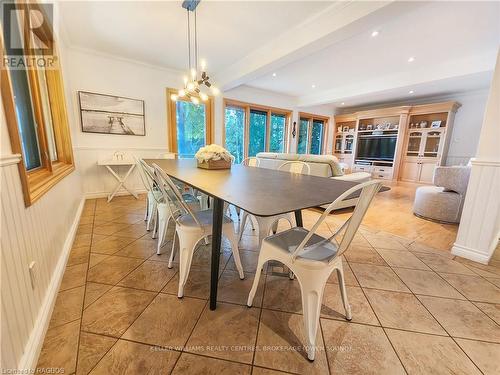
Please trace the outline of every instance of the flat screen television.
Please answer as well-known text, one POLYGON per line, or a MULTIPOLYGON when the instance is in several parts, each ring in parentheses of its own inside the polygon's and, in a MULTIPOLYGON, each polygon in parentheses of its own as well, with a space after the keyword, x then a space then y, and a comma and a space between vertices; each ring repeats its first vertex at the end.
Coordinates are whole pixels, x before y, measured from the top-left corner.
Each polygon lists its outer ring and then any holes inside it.
POLYGON ((393 161, 396 147, 397 136, 392 137, 382 136, 379 137, 375 136, 371 136, 369 137, 359 137, 357 145, 357 159, 374 160, 389 161, 393 161))

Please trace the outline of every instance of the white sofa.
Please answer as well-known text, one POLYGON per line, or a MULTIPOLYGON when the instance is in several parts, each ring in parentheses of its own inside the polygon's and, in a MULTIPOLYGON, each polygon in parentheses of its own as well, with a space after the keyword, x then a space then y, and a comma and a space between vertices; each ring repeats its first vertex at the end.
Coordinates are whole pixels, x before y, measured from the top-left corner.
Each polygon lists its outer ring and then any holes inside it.
MULTIPOLYGON (((284 162, 291 161, 302 161, 308 164, 310 168, 310 174, 316 176, 361 183, 370 180, 371 174, 364 172, 359 172, 347 174, 344 174, 342 165, 335 156, 331 155, 292 154, 282 153, 262 152, 255 155, 259 161, 259 167, 273 169, 278 169, 284 162)), ((345 201, 341 208, 351 207, 356 204, 356 199, 352 199, 345 201)))

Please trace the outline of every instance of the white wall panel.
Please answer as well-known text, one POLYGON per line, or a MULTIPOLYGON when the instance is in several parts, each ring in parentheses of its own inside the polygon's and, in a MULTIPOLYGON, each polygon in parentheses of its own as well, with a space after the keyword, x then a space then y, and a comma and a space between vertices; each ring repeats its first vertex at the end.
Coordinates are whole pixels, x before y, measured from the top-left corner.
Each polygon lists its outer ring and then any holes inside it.
POLYGON ((22 188, 17 163, 12 163, 12 155, 0 156, 1 204, 1 257, 0 261, 1 283, 1 368, 28 368, 34 365, 47 323, 42 315, 44 311, 52 309, 52 304, 61 274, 56 268, 70 247, 72 231, 81 202, 82 194, 79 175, 75 172, 66 177, 30 207, 24 207, 22 188), (29 272, 29 264, 35 261, 35 279, 32 287, 29 272))

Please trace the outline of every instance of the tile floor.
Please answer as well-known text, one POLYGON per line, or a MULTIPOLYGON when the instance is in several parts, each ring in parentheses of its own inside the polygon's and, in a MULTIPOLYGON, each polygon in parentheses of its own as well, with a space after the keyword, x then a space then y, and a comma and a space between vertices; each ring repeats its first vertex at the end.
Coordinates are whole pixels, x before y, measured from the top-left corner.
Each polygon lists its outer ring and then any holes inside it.
MULTIPOLYGON (((168 270, 169 243, 164 248, 164 255, 155 255, 156 241, 151 239, 143 221, 144 197, 137 201, 129 197, 118 197, 108 204, 105 200, 87 200, 38 363, 39 368, 64 368, 66 374, 280 374, 284 373, 303 374, 500 374, 500 263, 494 260, 489 267, 454 257, 447 251, 436 249, 410 238, 399 237, 364 224, 344 258, 349 297, 353 312, 353 322, 345 322, 336 278, 333 274, 326 287, 319 335, 317 359, 312 363, 305 359, 299 283, 267 272, 263 275, 253 308, 245 307, 258 256, 256 236, 248 229, 241 242, 241 254, 246 276, 244 281, 239 280, 227 243, 223 247, 217 311, 210 311, 208 307, 210 250, 207 246, 198 247, 183 300, 176 297, 177 283, 176 267, 168 270)), ((338 226, 343 215, 329 217, 321 230, 325 236, 338 226)), ((304 211, 304 225, 309 228, 318 216, 318 211, 304 211)))

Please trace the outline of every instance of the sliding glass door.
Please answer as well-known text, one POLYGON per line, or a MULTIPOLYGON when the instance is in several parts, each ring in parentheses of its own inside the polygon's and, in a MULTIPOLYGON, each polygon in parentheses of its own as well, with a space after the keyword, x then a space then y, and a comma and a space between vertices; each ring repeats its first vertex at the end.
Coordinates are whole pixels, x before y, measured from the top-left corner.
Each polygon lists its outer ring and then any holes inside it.
POLYGON ((235 162, 239 163, 246 157, 254 157, 260 152, 266 151, 275 152, 286 152, 287 148, 287 131, 291 112, 274 108, 254 105, 230 100, 225 100, 225 109, 224 145, 235 157, 235 162))
POLYGON ((300 119, 299 133, 297 145, 297 153, 302 154, 316 154, 318 155, 324 153, 324 145, 326 138, 325 131, 326 133, 327 118, 319 118, 315 116, 306 117, 301 114, 300 119))

